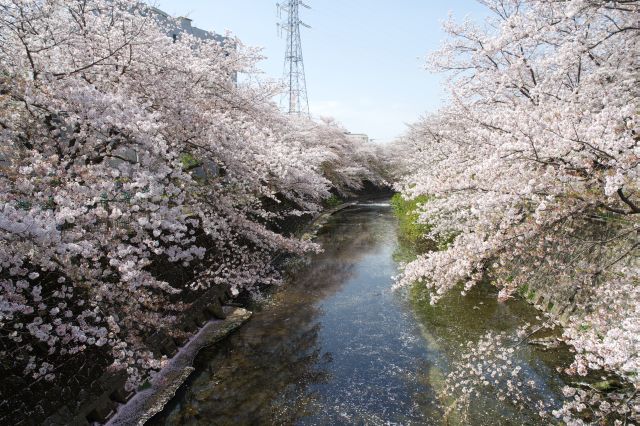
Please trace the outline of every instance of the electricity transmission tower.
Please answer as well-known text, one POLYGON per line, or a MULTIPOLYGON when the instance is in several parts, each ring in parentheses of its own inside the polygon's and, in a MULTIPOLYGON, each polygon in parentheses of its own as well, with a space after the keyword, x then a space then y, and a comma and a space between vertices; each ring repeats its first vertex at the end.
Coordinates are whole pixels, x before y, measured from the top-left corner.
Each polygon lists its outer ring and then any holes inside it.
POLYGON ((279 17, 282 19, 285 13, 288 17, 278 24, 278 28, 287 33, 287 38, 285 59, 284 66, 284 81, 287 86, 286 100, 285 108, 289 114, 302 115, 310 116, 302 49, 300 27, 303 26, 307 28, 312 28, 300 20, 299 13, 300 6, 309 9, 311 8, 301 0, 289 0, 282 4, 277 4, 279 17))

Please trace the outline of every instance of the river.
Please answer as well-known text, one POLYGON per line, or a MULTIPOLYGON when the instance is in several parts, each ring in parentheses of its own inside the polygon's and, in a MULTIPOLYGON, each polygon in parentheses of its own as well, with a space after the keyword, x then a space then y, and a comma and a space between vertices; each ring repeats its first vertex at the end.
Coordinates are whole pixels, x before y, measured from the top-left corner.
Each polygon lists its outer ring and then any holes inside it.
MULTIPOLYGON (((152 419, 150 424, 161 425, 195 424, 210 425, 267 424, 362 424, 493 425, 548 424, 526 409, 517 409, 488 392, 473 400, 465 417, 454 413, 444 416, 444 408, 452 402, 443 396, 446 385, 443 379, 452 363, 462 355, 461 344, 478 337, 488 330, 511 332, 520 324, 535 320, 536 312, 527 303, 516 300, 503 304, 497 303, 492 286, 481 286, 463 299, 458 293, 448 296, 436 307, 429 306, 420 290, 393 290, 393 276, 398 274, 400 262, 416 254, 399 239, 396 219, 388 203, 359 204, 334 215, 318 234, 317 240, 324 248, 323 252, 298 261, 285 285, 256 306, 251 320, 221 344, 200 353, 195 364, 196 370, 163 412, 152 419)), ((554 368, 564 363, 566 355, 525 347, 519 356, 528 376, 540 383, 540 393, 531 396, 555 401, 562 383, 554 368)))

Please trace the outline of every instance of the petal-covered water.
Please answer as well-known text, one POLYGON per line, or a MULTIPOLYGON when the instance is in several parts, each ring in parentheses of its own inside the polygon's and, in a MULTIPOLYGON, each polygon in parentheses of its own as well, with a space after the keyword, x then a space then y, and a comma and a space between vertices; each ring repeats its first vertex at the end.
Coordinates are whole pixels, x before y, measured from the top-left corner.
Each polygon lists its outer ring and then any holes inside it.
MULTIPOLYGON (((488 330, 511 331, 536 315, 532 308, 523 302, 497 303, 490 287, 479 288, 465 298, 452 294, 434 308, 421 300, 421 291, 392 291, 393 276, 397 275, 400 259, 412 253, 399 241, 396 221, 389 206, 383 203, 354 206, 333 216, 317 237, 325 252, 311 257, 293 273, 289 283, 257 308, 252 319, 222 344, 201 353, 196 362, 197 370, 165 410, 152 420, 152 424, 375 424, 471 424, 475 425, 546 424, 533 413, 518 409, 490 394, 482 395, 472 402, 466 417, 444 412, 452 400, 444 395, 446 385, 443 379, 451 363, 461 356, 461 344, 478 337, 488 330)), ((559 355, 527 348, 522 355, 527 374, 542 384, 539 397, 553 399, 560 385, 553 367, 559 362, 559 355)))

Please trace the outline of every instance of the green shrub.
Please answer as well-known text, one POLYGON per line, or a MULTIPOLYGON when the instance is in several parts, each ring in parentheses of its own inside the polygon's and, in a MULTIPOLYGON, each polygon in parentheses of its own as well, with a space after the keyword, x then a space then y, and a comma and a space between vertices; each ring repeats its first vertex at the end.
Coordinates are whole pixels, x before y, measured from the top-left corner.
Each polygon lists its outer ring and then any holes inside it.
POLYGON ((183 154, 180 158, 182 165, 185 170, 190 170, 200 165, 200 161, 192 155, 187 153, 183 154))
POLYGON ((344 200, 343 200, 339 197, 335 195, 331 195, 330 197, 325 200, 325 205, 329 208, 334 208, 344 203, 344 200))

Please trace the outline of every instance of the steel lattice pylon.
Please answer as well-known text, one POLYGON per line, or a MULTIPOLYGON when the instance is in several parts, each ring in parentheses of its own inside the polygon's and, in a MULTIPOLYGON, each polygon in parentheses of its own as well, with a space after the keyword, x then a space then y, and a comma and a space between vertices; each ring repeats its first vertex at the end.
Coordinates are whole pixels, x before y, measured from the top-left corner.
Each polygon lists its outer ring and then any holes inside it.
POLYGON ((310 116, 302 49, 300 26, 311 27, 300 20, 299 11, 300 6, 309 9, 311 7, 300 0, 290 0, 283 4, 277 4, 280 18, 282 18, 285 13, 288 17, 278 24, 279 28, 287 33, 287 40, 284 67, 284 82, 287 87, 287 91, 283 100, 283 106, 289 114, 303 115, 310 116))

